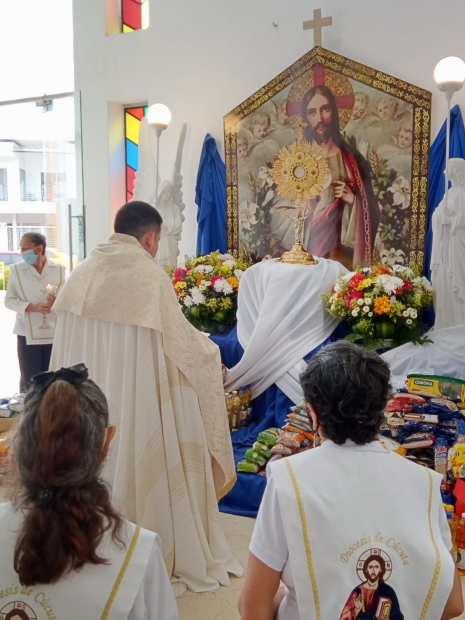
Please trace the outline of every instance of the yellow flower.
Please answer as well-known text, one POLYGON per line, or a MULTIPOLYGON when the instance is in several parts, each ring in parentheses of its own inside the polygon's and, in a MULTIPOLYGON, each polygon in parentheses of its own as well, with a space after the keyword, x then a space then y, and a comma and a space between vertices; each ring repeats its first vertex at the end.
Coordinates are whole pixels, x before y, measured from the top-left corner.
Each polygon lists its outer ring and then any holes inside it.
POLYGON ((205 307, 215 312, 218 309, 219 301, 217 298, 212 298, 205 303, 205 307))
POLYGON ((239 286, 239 281, 237 278, 233 277, 228 277, 227 280, 231 286, 235 289, 237 289, 239 286))
POLYGON ((205 275, 201 273, 197 279, 196 286, 199 287, 201 283, 205 278, 205 275))
POLYGON ((372 282, 372 280, 370 279, 366 279, 362 281, 361 281, 359 285, 357 286, 357 290, 363 290, 371 286, 372 282))
POLYGON ((382 314, 387 313, 390 311, 391 307, 388 296, 382 296, 374 300, 374 312, 377 314, 382 314))
POLYGON ((231 298, 230 297, 227 297, 220 299, 220 307, 222 310, 226 310, 234 308, 233 307, 233 302, 231 298))
POLYGON ((187 286, 186 282, 182 281, 183 282, 177 282, 174 286, 175 290, 179 291, 178 292, 186 288, 187 286))

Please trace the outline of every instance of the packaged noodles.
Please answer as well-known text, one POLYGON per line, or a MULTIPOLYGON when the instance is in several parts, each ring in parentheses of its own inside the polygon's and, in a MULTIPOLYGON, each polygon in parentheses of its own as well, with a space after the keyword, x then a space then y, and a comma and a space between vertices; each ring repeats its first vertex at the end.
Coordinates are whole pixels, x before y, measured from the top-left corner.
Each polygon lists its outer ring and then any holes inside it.
POLYGON ((407 387, 408 391, 424 396, 431 397, 442 397, 459 402, 465 400, 465 381, 453 378, 433 375, 412 374, 407 377, 407 387))

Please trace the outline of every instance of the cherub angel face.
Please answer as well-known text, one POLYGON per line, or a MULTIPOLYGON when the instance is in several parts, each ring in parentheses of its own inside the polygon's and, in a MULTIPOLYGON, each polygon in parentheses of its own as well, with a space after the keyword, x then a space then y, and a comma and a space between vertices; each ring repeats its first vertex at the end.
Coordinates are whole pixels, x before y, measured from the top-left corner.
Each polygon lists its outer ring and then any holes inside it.
POLYGON ((352 116, 352 120, 357 120, 361 118, 366 112, 369 101, 368 96, 364 93, 356 93, 354 100, 354 106, 352 116))
POLYGON ((409 149, 412 145, 412 130, 407 128, 400 128, 398 136, 397 141, 399 149, 409 149))
POLYGON ((379 102, 377 108, 378 115, 380 119, 385 120, 392 120, 395 116, 397 112, 398 108, 398 104, 396 100, 390 97, 383 97, 379 102))
POLYGON ((252 133, 255 138, 259 140, 264 140, 267 136, 269 132, 271 123, 269 116, 266 114, 261 114, 252 120, 252 133))
POLYGON ((245 139, 241 138, 237 140, 237 156, 240 161, 244 161, 247 159, 248 155, 248 143, 245 139))

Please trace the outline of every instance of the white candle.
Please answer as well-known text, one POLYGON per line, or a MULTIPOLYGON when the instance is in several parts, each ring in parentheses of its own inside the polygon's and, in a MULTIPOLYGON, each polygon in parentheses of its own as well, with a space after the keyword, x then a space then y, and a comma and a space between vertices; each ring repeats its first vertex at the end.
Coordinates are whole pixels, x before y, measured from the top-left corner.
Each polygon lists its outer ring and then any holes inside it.
POLYGON ((50 284, 47 284, 45 288, 47 293, 50 294, 52 294, 54 291, 54 286, 50 284))

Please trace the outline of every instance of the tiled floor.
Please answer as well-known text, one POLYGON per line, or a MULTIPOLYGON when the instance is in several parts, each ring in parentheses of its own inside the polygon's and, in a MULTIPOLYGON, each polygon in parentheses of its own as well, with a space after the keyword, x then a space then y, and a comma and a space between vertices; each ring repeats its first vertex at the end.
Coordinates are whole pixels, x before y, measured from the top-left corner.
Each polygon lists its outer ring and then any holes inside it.
MULTIPOLYGON (((243 583, 244 579, 231 577, 231 586, 223 587, 213 592, 200 594, 195 594, 188 591, 178 599, 178 604, 180 620, 239 620, 240 616, 237 610, 237 602, 243 583)), ((234 555, 246 569, 248 551, 248 547, 254 526, 255 520, 251 519, 222 514, 221 517, 226 536, 234 555)))

